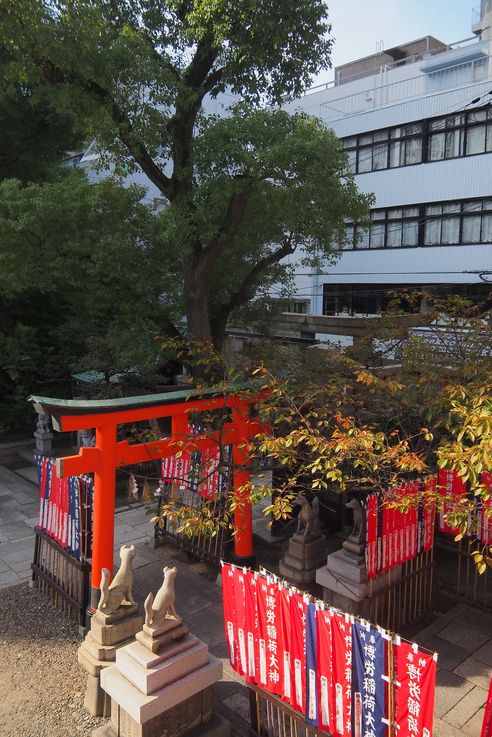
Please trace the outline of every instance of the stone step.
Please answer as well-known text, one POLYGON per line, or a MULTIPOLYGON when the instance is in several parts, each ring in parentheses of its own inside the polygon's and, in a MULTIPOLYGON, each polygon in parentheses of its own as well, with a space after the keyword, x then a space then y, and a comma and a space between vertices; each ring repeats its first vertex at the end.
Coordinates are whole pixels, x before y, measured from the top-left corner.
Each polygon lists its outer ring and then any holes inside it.
POLYGON ((126 646, 126 652, 138 663, 144 668, 151 668, 155 667, 160 663, 193 647, 199 642, 198 638, 191 634, 187 634, 183 639, 170 643, 162 649, 160 653, 156 654, 150 651, 139 642, 135 641, 126 646))
POLYGON ((103 688, 138 724, 142 724, 196 694, 221 679, 223 671, 222 661, 209 654, 209 662, 203 667, 173 682, 152 694, 148 695, 143 694, 120 673, 116 664, 101 671, 101 684, 103 688))
POLYGON ((198 670, 207 664, 209 659, 208 646, 199 640, 193 647, 163 661, 152 668, 146 668, 136 662, 126 648, 119 649, 116 653, 116 663, 120 673, 143 693, 148 695, 153 693, 173 682, 198 670))

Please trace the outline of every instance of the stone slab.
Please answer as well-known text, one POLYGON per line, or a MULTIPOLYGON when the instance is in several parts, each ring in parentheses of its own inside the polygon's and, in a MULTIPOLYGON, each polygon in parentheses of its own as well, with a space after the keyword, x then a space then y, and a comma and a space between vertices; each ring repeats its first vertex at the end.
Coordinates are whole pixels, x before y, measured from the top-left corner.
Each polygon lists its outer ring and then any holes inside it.
POLYGON ((481 633, 474 629, 470 629, 463 625, 455 622, 452 622, 443 630, 439 633, 439 637, 446 640, 467 650, 473 652, 485 644, 489 638, 487 635, 481 633))
POLYGON ((446 714, 454 708, 466 695, 474 687, 472 683, 450 672, 444 670, 440 670, 437 679, 435 695, 435 707, 434 712, 436 717, 441 718, 445 718, 446 714))
POLYGON ((288 550, 289 554, 298 559, 305 559, 320 555, 326 555, 327 543, 324 537, 321 537, 320 539, 305 543, 298 542, 292 538, 289 541, 288 550))
POLYGON ((438 663, 439 667, 452 672, 457 666, 469 657, 469 651, 440 638, 438 635, 422 641, 419 637, 418 642, 430 650, 438 652, 438 663))
POLYGON ((476 659, 474 655, 465 660, 455 668, 453 672, 474 684, 487 691, 491 682, 492 674, 492 661, 487 664, 477 659, 476 659))
POLYGON ((87 684, 84 701, 84 706, 91 715, 106 717, 110 716, 111 710, 111 703, 109 698, 102 689, 100 685, 99 677, 89 674, 87 684))
POLYGON ((138 631, 135 636, 138 641, 152 653, 158 653, 168 644, 173 641, 184 637, 189 634, 189 629, 186 625, 182 625, 169 631, 158 637, 152 638, 142 631, 138 631))
POLYGON ((142 626, 142 617, 138 613, 112 624, 102 624, 95 616, 91 618, 91 631, 94 639, 104 645, 112 645, 127 640, 138 632, 142 626))
POLYGON ((363 557, 359 557, 352 554, 344 549, 342 549, 328 555, 326 563, 326 568, 332 575, 358 583, 367 582, 367 577, 366 572, 365 561, 363 557))
POLYGON ((103 661, 114 662, 117 649, 125 646, 133 642, 134 642, 134 636, 125 641, 111 645, 103 645, 97 642, 89 631, 84 640, 84 650, 92 655, 96 660, 103 661))
POLYGON ((445 721, 457 727, 461 727, 472 718, 475 713, 485 704, 487 697, 487 691, 476 686, 457 704, 445 716, 445 721))
POLYGON ((462 727, 462 732, 469 737, 477 737, 480 735, 484 717, 485 712, 485 708, 480 708, 462 727))
POLYGON ((174 682, 150 695, 143 694, 120 673, 116 664, 104 669, 101 673, 101 684, 104 689, 137 723, 142 724, 199 692, 221 679, 223 670, 222 662, 213 656, 209 654, 209 662, 202 668, 174 682))
MULTIPOLYGON (((188 737, 230 737, 231 733, 231 726, 229 722, 220 715, 214 714, 210 720, 195 727, 190 730, 186 729, 183 733, 188 737)), ((151 733, 146 728, 147 725, 130 725, 134 728, 131 732, 127 731, 129 725, 124 723, 125 733, 124 737, 128 735, 132 737, 167 737, 168 731, 159 731, 159 729, 153 729, 151 733)), ((120 737, 117 728, 114 728, 112 723, 110 722, 92 731, 92 737, 120 737)))
POLYGON ((98 677, 103 669, 113 664, 112 661, 105 661, 95 658, 88 650, 83 642, 79 648, 77 655, 79 664, 82 665, 91 676, 98 677))
POLYGON ((129 604, 122 604, 116 611, 111 614, 105 614, 103 610, 97 609, 93 617, 97 621, 102 625, 108 625, 117 623, 124 619, 140 614, 140 608, 138 604, 129 604))
POLYGON ((156 637, 160 635, 170 631, 177 627, 181 626, 183 623, 181 618, 167 618, 160 626, 148 625, 144 624, 142 629, 145 633, 151 637, 156 637))
POLYGON ((279 564, 279 571, 281 575, 291 582, 297 584, 306 584, 313 583, 316 578, 316 569, 312 569, 311 571, 303 570, 299 570, 290 566, 282 559, 279 564))
POLYGON ((292 541, 304 545, 311 544, 325 538, 321 532, 317 532, 307 536, 302 534, 294 533, 290 539, 292 541))
POLYGON ((492 663, 492 639, 490 639, 477 650, 474 652, 473 656, 479 660, 487 664, 492 663))
POLYGON ((199 640, 193 647, 163 661, 152 668, 145 668, 139 664, 123 649, 118 650, 116 657, 116 663, 120 673, 143 693, 148 695, 153 693, 173 682, 207 665, 209 659, 208 646, 199 640))
POLYGON ((324 552, 313 557, 307 558, 297 558, 293 556, 287 551, 284 556, 284 562, 289 566, 297 570, 311 570, 319 568, 323 564, 325 556, 324 552))
POLYGON ((182 639, 172 642, 167 645, 157 654, 152 653, 137 640, 125 646, 125 652, 144 668, 153 668, 163 661, 189 649, 199 642, 198 638, 191 634, 189 634, 182 639))

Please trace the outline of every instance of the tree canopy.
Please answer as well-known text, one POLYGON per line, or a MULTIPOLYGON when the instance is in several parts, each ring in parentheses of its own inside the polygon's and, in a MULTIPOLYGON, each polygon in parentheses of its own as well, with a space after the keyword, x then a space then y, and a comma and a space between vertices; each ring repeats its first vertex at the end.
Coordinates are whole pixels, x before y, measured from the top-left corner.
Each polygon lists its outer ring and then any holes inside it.
POLYGON ((143 0, 52 2, 45 0, 7 0, 2 9, 1 49, 15 69, 34 76, 44 84, 47 96, 62 110, 74 111, 86 121, 87 134, 93 137, 117 170, 143 171, 168 204, 162 217, 162 256, 181 291, 181 303, 190 336, 222 346, 226 324, 235 310, 268 291, 274 282, 287 283, 290 271, 282 259, 300 251, 309 264, 333 253, 333 242, 344 240, 343 220, 363 220, 370 198, 358 194, 338 140, 318 121, 301 114, 289 116, 275 107, 284 99, 302 94, 314 74, 329 65, 332 42, 325 4, 319 0, 283 1, 272 4, 263 0, 171 0, 149 3, 143 0), (226 102, 232 106, 224 115, 219 106, 226 102))

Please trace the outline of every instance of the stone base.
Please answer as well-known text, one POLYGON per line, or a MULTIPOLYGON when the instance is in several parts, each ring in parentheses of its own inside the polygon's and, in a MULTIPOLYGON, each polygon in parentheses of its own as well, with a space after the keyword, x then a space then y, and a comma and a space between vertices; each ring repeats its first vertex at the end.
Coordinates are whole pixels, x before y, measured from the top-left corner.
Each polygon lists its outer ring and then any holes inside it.
POLYGON ((316 570, 321 565, 325 558, 326 554, 326 541, 323 534, 319 533, 306 538, 300 535, 293 535, 289 542, 288 550, 279 564, 279 568, 280 574, 290 581, 296 584, 309 584, 314 582, 316 577, 316 570))
POLYGON ((181 624, 155 637, 148 634, 143 630, 136 633, 135 637, 144 647, 154 653, 158 653, 170 643, 184 637, 189 634, 189 629, 186 625, 181 624))
POLYGON ((370 617, 371 598, 388 588, 391 579, 393 583, 401 577, 401 566, 397 567, 386 573, 378 575, 369 582, 367 578, 364 558, 349 552, 344 548, 329 555, 325 566, 316 571, 316 582, 323 587, 323 598, 325 602, 352 614, 367 618, 370 617))
MULTIPOLYGON (((213 656, 209 655, 207 664, 195 671, 171 683, 149 695, 144 694, 122 675, 117 665, 113 665, 101 671, 101 684, 103 688, 111 697, 114 702, 124 708, 129 717, 139 724, 143 724, 179 705, 204 690, 222 677, 222 662, 213 656)), ((112 714, 116 707, 112 707, 112 714)), ((127 736, 122 732, 123 737, 127 736)))
MULTIPOLYGON (((214 714, 210 720, 186 731, 180 732, 179 735, 185 735, 188 737, 230 737, 231 733, 231 727, 229 722, 219 715, 214 714)), ((92 737, 120 737, 121 731, 110 722, 98 728, 92 732, 92 737)), ((165 732, 156 732, 154 733, 145 733, 145 737, 172 737, 165 732)), ((137 737, 144 737, 144 733, 135 733, 137 737)))
POLYGON ((105 615, 98 610, 91 619, 91 628, 78 650, 78 661, 88 673, 88 680, 84 704, 89 713, 95 716, 110 716, 110 699, 101 688, 100 679, 101 672, 114 663, 117 650, 133 641, 135 634, 142 626, 142 619, 139 613, 139 605, 127 605, 121 607, 111 615, 105 615))
POLYGON ((101 689, 99 676, 90 675, 89 673, 84 701, 84 706, 91 715, 96 716, 109 717, 111 713, 111 698, 101 689))

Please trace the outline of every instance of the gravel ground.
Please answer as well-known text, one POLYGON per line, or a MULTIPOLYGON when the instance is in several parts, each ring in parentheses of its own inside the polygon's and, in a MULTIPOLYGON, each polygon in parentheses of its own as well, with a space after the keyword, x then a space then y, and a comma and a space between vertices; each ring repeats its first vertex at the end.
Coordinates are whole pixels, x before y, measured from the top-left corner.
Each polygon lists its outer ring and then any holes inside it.
POLYGON ((77 650, 81 641, 77 626, 51 605, 46 597, 22 584, 11 588, 0 590, 0 736, 5 737, 87 737, 106 720, 90 716, 83 706, 86 681, 86 673, 77 661, 77 650))

